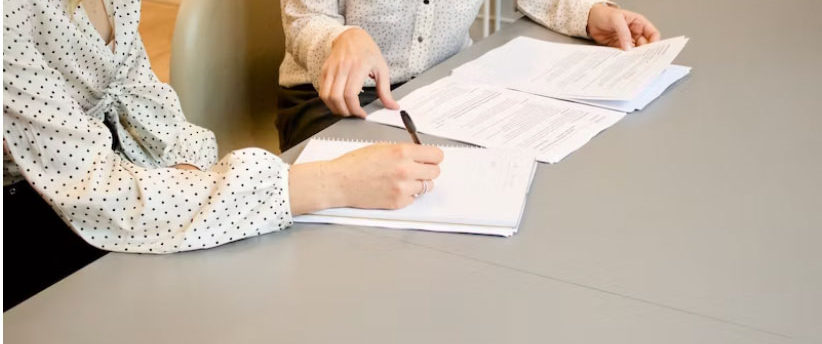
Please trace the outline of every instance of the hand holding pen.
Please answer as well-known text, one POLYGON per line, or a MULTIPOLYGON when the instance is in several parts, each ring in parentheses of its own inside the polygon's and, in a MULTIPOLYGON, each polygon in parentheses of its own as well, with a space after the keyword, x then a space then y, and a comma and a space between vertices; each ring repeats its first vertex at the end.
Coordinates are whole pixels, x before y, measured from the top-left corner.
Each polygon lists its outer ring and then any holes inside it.
MULTIPOLYGON (((414 124, 409 114, 405 110, 401 110, 400 113, 403 122, 414 143, 420 146, 421 142, 417 134, 416 126, 414 124)), ((420 180, 422 187, 421 191, 411 196, 416 198, 426 193, 431 190, 433 186, 430 180, 420 180)))

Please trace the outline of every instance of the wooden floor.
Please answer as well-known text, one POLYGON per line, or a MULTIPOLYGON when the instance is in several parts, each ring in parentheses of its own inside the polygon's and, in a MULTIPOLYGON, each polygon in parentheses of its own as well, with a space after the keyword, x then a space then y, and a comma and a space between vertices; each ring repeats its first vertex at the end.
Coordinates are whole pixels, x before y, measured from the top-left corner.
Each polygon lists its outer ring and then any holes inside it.
POLYGON ((160 80, 164 82, 169 82, 170 70, 169 72, 170 62, 171 45, 177 12, 179 7, 179 0, 142 0, 142 14, 139 29, 153 69, 160 80))

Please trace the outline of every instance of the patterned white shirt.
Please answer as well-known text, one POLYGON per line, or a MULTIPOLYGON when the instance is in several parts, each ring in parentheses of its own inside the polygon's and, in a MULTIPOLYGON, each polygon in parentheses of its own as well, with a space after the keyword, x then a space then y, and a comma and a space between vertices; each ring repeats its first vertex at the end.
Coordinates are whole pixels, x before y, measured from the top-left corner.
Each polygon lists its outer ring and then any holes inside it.
MULTIPOLYGON (((186 122, 176 95, 170 86, 159 81, 151 69, 137 29, 140 17, 140 2, 129 0, 103 0, 114 24, 114 52, 102 39, 80 6, 72 16, 66 10, 66 0, 4 0, 3 63, 4 106, 3 123, 4 153, 4 184, 24 178, 74 231, 90 244, 109 251, 160 253, 206 248, 284 228, 292 223, 288 193, 288 166, 275 155, 260 149, 235 150, 217 163, 216 142, 211 132, 186 122), (192 164, 203 171, 186 171, 169 167, 178 164, 192 164)), ((38 230, 34 228, 6 228, 5 230, 38 230)))
MULTIPOLYGON (((345 30, 355 27, 360 27, 369 33, 381 50, 389 67, 392 84, 406 81, 459 52, 472 43, 469 34, 470 27, 477 15, 484 0, 281 0, 282 15, 286 41, 286 53, 279 72, 279 84, 288 87, 304 84, 312 84, 317 87, 322 66, 330 52, 332 41, 345 30)), ((553 30, 573 36, 587 37, 587 23, 589 10, 594 4, 607 2, 602 0, 518 0, 517 8, 528 17, 553 30)), ((374 86, 374 80, 366 79, 366 86, 374 86)))

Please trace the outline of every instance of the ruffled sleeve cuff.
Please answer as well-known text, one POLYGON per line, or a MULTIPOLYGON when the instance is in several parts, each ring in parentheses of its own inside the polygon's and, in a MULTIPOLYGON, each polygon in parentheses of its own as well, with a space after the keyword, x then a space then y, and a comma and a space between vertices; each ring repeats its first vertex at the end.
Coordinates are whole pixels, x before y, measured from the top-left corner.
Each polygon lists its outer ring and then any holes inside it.
POLYGON ((169 167, 180 164, 187 164, 192 165, 201 170, 208 170, 217 162, 217 145, 215 135, 211 131, 187 122, 181 124, 182 126, 177 140, 171 148, 165 152, 162 160, 167 167, 169 167))

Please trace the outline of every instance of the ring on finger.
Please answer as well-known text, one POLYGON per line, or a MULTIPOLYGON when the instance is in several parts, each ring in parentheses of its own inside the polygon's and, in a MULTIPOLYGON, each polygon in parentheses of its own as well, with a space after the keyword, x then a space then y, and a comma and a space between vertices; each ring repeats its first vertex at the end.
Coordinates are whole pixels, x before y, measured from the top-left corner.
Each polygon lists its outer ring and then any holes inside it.
POLYGON ((428 180, 420 180, 422 184, 422 189, 421 191, 417 193, 412 195, 412 197, 417 198, 426 193, 429 191, 429 187, 428 180))

